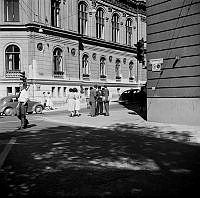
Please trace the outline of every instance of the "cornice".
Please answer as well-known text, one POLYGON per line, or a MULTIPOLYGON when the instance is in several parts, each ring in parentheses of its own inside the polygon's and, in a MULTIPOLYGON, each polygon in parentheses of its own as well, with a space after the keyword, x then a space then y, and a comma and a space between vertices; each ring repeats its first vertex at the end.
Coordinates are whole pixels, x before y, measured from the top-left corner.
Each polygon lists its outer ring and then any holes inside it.
POLYGON ((115 6, 117 5, 119 7, 125 10, 130 11, 134 13, 138 13, 141 14, 146 15, 146 2, 141 0, 142 1, 130 0, 102 0, 102 1, 115 6))
POLYGON ((4 25, 0 25, 0 31, 18 31, 37 32, 38 34, 45 35, 51 35, 74 40, 78 42, 81 38, 83 45, 86 44, 92 45, 99 46, 112 49, 129 52, 134 54, 136 53, 136 49, 135 47, 131 47, 117 43, 110 42, 93 38, 86 36, 84 36, 75 32, 72 32, 64 30, 60 28, 57 28, 49 26, 42 26, 38 24, 34 23, 28 23, 30 24, 21 25, 17 25, 13 26, 9 25, 10 26, 4 25), (43 32, 41 33, 39 33, 39 29, 42 28, 43 32))

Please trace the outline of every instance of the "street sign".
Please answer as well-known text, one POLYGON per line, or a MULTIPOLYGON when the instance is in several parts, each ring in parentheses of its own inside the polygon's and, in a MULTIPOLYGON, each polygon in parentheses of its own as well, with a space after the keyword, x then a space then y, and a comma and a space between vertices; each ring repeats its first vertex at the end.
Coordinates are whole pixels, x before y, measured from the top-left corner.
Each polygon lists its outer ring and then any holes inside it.
POLYGON ((156 71, 154 72, 158 71, 161 71, 163 62, 163 58, 159 58, 161 59, 150 59, 149 62, 152 67, 152 71, 156 71))

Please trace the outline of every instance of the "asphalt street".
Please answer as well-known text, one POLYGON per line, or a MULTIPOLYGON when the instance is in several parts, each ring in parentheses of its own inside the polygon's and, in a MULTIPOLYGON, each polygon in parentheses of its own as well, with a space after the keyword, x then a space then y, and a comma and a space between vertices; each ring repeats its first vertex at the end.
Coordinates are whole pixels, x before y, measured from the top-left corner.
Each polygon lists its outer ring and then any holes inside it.
POLYGON ((66 111, 58 111, 46 112, 41 115, 28 115, 30 122, 30 127, 20 132, 16 130, 19 123, 16 117, 1 117, 0 120, 1 131, 0 136, 0 147, 1 151, 0 160, 2 162, 0 172, 0 185, 1 196, 22 196, 43 197, 94 196, 105 197, 114 196, 153 197, 157 196, 162 197, 180 197, 184 196, 191 197, 198 191, 200 171, 200 144, 188 142, 188 135, 174 131, 160 132, 158 127, 148 127, 143 119, 134 112, 127 109, 119 105, 111 107, 111 114, 109 117, 103 116, 92 118, 88 115, 88 110, 83 110, 80 117, 70 118, 66 111))

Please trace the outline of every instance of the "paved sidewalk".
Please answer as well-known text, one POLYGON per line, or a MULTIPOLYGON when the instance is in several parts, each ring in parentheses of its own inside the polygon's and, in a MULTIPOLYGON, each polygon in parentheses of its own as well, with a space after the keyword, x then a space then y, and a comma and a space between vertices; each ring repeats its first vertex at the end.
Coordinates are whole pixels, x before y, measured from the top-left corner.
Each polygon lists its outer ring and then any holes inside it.
POLYGON ((120 110, 113 110, 110 112, 110 116, 106 116, 100 115, 96 117, 92 117, 87 113, 82 113, 80 117, 69 117, 66 111, 66 116, 60 116, 58 115, 45 118, 48 121, 60 123, 67 125, 86 126, 90 127, 103 128, 107 128, 116 130, 118 127, 121 130, 132 130, 148 135, 153 135, 154 137, 161 138, 171 139, 175 141, 180 141, 190 143, 200 143, 200 126, 193 126, 183 125, 169 124, 163 123, 149 122, 145 120, 133 111, 124 108, 120 110))

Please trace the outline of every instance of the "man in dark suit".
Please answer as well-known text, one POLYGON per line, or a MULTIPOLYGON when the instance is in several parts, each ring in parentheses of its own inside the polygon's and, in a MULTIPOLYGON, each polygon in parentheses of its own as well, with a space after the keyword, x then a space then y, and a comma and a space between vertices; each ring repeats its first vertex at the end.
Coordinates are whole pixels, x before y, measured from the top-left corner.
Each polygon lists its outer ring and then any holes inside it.
POLYGON ((103 108, 102 93, 101 86, 98 86, 97 93, 97 110, 96 115, 100 115, 98 114, 102 115, 103 113, 103 108))
POLYGON ((109 91, 106 85, 104 85, 104 89, 103 93, 104 101, 105 112, 105 116, 109 116, 109 91))
POLYGON ((89 99, 90 109, 90 113, 93 118, 96 114, 96 89, 95 89, 92 87, 90 87, 90 94, 89 99))

